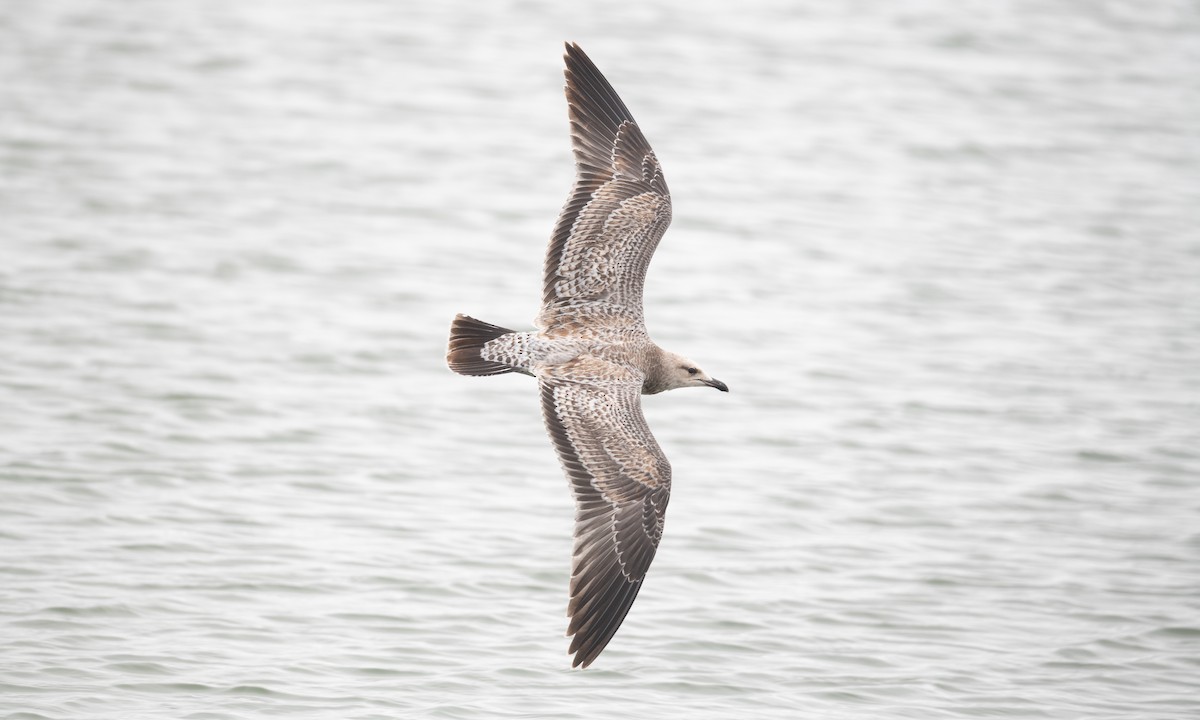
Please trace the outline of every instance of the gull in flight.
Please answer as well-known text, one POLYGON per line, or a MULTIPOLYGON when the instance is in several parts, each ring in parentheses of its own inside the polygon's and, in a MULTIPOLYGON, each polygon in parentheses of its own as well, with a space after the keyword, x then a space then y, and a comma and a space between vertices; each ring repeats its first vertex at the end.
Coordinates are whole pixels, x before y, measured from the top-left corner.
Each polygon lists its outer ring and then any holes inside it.
POLYGON ((612 639, 637 596, 662 535, 671 482, 671 466, 651 432, 641 411, 640 396, 685 387, 711 387, 727 393, 727 386, 684 357, 658 347, 648 335, 643 318, 643 283, 652 256, 671 219, 671 198, 657 158, 632 115, 604 76, 576 44, 566 45, 565 87, 576 168, 575 184, 555 225, 545 260, 542 306, 533 331, 514 331, 459 314, 452 322, 447 357, 449 368, 463 375, 484 376, 515 372, 537 377, 545 424, 574 495, 576 510, 568 611, 573 667, 590 665, 612 639))

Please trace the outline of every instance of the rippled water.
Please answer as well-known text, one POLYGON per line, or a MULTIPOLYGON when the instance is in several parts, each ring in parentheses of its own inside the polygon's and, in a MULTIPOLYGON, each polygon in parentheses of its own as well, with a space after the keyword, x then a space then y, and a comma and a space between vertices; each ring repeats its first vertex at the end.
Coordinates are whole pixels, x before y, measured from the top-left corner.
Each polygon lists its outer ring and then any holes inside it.
POLYGON ((1200 12, 1193 2, 654 3, 128 2, 44 1, 0 5, 0 711, 10 718, 510 717, 1195 718, 1200 712, 1200 12), (734 392, 680 392, 646 399, 646 411, 676 470, 665 543, 626 625, 592 670, 570 671, 563 631, 572 506, 526 377, 467 379, 442 364, 447 323, 455 311, 525 328, 537 307, 542 249, 571 179, 559 56, 563 39, 579 40, 624 96, 666 165, 676 216, 649 277, 648 322, 661 344, 694 357, 734 392))

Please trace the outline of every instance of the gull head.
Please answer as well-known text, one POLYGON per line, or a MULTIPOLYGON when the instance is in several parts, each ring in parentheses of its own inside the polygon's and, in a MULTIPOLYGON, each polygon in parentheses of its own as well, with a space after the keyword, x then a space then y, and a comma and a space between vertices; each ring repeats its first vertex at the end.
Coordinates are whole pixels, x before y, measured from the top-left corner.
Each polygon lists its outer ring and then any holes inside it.
POLYGON ((682 356, 664 351, 657 372, 651 377, 647 377, 642 390, 646 395, 684 387, 712 387, 724 392, 730 391, 726 384, 710 376, 694 362, 682 356))

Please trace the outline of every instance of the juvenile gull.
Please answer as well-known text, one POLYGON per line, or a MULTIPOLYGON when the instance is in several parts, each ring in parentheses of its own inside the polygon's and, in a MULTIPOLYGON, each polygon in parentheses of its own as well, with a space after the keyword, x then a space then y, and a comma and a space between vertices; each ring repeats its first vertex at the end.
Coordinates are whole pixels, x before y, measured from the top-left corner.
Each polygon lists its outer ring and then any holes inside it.
POLYGON ((709 376, 692 361, 658 347, 649 337, 643 319, 643 284, 650 259, 671 218, 671 200, 658 160, 629 111, 599 70, 576 44, 566 45, 566 91, 576 169, 575 184, 554 228, 545 262, 542 310, 535 321, 536 331, 516 332, 459 314, 452 323, 447 358, 450 369, 465 375, 492 375, 517 372, 538 378, 544 421, 573 492, 576 506, 573 556, 568 611, 573 667, 590 665, 613 637, 638 593, 661 538, 671 483, 671 467, 644 419, 639 396, 683 387, 705 386, 728 392, 727 385, 709 376))

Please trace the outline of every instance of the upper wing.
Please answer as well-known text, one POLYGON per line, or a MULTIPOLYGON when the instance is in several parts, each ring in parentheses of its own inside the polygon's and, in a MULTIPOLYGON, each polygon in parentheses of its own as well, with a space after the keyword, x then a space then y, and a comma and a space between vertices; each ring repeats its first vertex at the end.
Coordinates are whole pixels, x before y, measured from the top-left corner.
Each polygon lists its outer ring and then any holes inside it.
POLYGON ((605 315, 621 315, 640 323, 642 316, 642 290, 648 263, 672 216, 669 193, 655 154, 623 102, 597 68, 576 44, 566 45, 566 89, 576 170, 575 184, 555 226, 545 262, 543 308, 538 324, 545 329, 553 328, 575 308, 595 304, 604 305, 605 315))
POLYGON ((568 635, 574 635, 569 651, 575 654, 572 665, 586 667, 598 656, 616 632, 635 599, 661 538, 671 479, 671 467, 648 428, 640 407, 641 378, 629 370, 592 358, 574 360, 541 376, 541 397, 545 422, 575 496, 575 538, 570 586, 568 635))

